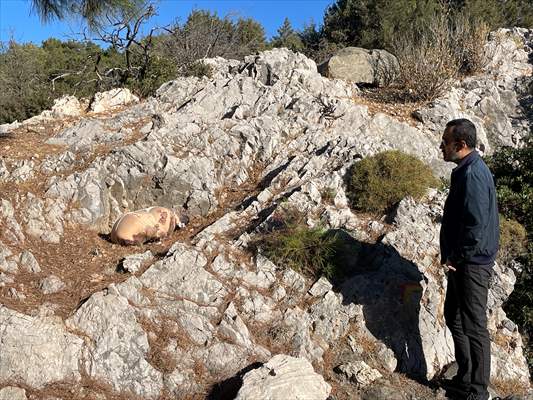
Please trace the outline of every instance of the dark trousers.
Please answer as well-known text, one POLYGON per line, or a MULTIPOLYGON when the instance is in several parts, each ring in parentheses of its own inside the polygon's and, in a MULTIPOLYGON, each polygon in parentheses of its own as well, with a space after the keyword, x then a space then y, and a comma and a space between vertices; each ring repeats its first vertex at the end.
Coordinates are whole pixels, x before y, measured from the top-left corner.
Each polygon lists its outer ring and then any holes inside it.
POLYGON ((490 375, 490 340, 487 328, 487 319, 486 312, 489 281, 492 273, 492 265, 461 264, 456 266, 456 271, 448 272, 448 284, 445 301, 444 312, 446 323, 451 332, 454 343, 456 360, 459 368, 456 378, 458 382, 470 387, 472 392, 479 394, 484 398, 488 398, 488 387, 490 375))

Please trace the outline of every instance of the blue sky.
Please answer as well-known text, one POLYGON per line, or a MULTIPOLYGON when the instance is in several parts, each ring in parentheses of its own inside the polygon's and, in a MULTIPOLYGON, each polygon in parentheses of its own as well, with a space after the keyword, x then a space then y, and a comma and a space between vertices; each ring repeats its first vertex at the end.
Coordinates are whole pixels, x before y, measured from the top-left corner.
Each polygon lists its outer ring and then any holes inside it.
MULTIPOLYGON (((285 17, 289 18, 294 28, 299 29, 311 21, 321 25, 325 9, 335 0, 239 0, 200 0, 193 1, 185 0, 159 0, 158 5, 159 15, 151 20, 151 25, 165 25, 178 18, 183 22, 192 9, 207 9, 217 12, 220 17, 228 14, 254 18, 264 26, 268 38, 275 34, 285 17)), ((81 31, 79 24, 74 21, 66 22, 55 21, 43 24, 35 14, 31 12, 30 0, 0 0, 0 41, 7 41, 12 37, 19 42, 33 42, 37 44, 50 37, 55 37, 61 39, 76 38, 76 34, 81 31)))

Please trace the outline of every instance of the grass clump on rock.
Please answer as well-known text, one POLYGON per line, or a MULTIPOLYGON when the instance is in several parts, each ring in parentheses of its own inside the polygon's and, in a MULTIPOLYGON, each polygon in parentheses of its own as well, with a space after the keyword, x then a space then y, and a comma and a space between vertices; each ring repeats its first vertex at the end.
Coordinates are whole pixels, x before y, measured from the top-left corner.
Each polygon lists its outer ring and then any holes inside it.
MULTIPOLYGON (((345 262, 339 262, 347 250, 347 240, 345 236, 350 236, 342 231, 327 230, 321 227, 310 227, 305 224, 303 214, 293 210, 282 210, 279 214, 274 216, 271 221, 271 227, 256 243, 257 248, 276 265, 283 268, 291 268, 309 277, 316 278, 323 276, 332 281, 342 278, 350 266, 345 262)), ((354 263, 357 258, 358 246, 350 243, 350 258, 354 263)))
POLYGON ((357 210, 369 212, 385 212, 408 195, 416 199, 421 198, 429 187, 437 186, 438 182, 432 173, 430 167, 414 156, 395 150, 390 150, 365 158, 353 165, 349 172, 348 189, 353 208, 357 210))

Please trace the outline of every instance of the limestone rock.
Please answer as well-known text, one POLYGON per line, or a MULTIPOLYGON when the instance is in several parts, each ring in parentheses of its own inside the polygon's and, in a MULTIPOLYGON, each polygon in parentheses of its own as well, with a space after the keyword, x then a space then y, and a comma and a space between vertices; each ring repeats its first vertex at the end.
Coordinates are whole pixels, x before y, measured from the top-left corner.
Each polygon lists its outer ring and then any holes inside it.
POLYGON ((27 250, 24 250, 20 255, 20 259, 19 264, 22 268, 29 272, 36 273, 41 272, 41 269, 37 261, 32 253, 27 250))
POLYGON ((65 208, 65 204, 59 201, 52 201, 51 199, 41 200, 31 193, 28 194, 21 208, 26 211, 22 217, 22 221, 25 227, 25 230, 28 235, 41 239, 46 242, 55 243, 59 243, 61 235, 63 234, 63 217, 65 208))
POLYGON ((221 321, 218 328, 219 337, 225 338, 231 342, 244 347, 245 348, 252 348, 252 343, 249 331, 243 320, 239 316, 235 307, 234 303, 230 303, 227 308, 221 321))
POLYGON ((91 296, 66 323, 70 327, 81 331, 90 338, 91 342, 84 352, 84 369, 90 377, 101 380, 112 385, 116 391, 130 391, 144 397, 151 398, 158 396, 163 385, 162 374, 145 361, 149 348, 147 335, 139 324, 132 308, 129 304, 127 299, 119 294, 113 285, 105 292, 100 292, 91 296))
POLYGON ((0 159, 0 180, 6 180, 9 178, 10 174, 10 172, 4 160, 2 159, 0 159))
POLYGON ((214 276, 203 268, 207 263, 205 256, 194 249, 184 244, 177 242, 169 251, 169 255, 165 259, 158 262, 151 266, 139 279, 145 287, 155 290, 163 295, 185 298, 198 304, 211 305, 220 305, 228 291, 221 282, 217 280, 214 276))
POLYGON ((48 384, 56 382, 75 382, 81 379, 79 364, 84 344, 82 339, 68 332, 62 322, 56 318, 44 317, 31 317, 11 310, 6 307, 0 306, 0 366, 0 381, 18 380, 32 387, 41 388, 48 384))
POLYGON ((138 272, 142 265, 153 258, 152 252, 149 249, 147 252, 141 253, 126 256, 121 263, 121 268, 125 271, 132 273, 138 272))
POLYGON ((116 88, 109 91, 105 92, 96 93, 92 102, 90 106, 90 111, 97 113, 108 111, 119 106, 128 105, 126 104, 137 102, 139 101, 138 97, 137 97, 130 92, 129 89, 124 88, 120 89, 116 88))
POLYGON ((2 219, 4 226, 4 235, 8 241, 14 244, 20 243, 24 241, 25 237, 22 228, 18 222, 15 217, 15 210, 11 202, 5 199, 0 199, 0 219, 2 219))
POLYGON ((324 277, 322 277, 317 280, 309 290, 308 292, 311 296, 318 297, 322 296, 327 292, 332 289, 332 284, 324 277))
MULTIPOLYGON (((441 314, 447 276, 438 264, 438 230, 445 193, 430 189, 423 200, 404 199, 389 216, 356 215, 351 209, 344 181, 352 163, 385 150, 398 149, 424 159, 437 175, 448 177, 453 164, 443 162, 438 148, 443 127, 448 118, 470 116, 478 128, 481 148, 488 153, 504 142, 516 146, 530 127, 527 116, 531 31, 511 30, 502 32, 505 49, 489 72, 459 82, 447 95, 420 111, 418 124, 401 122, 391 115, 370 112, 366 105, 355 102, 356 84, 320 76, 313 61, 286 49, 273 49, 248 57, 243 61, 210 59, 215 70, 212 78, 179 78, 163 85, 151 99, 116 109, 109 93, 100 97, 88 118, 47 117, 46 122, 61 128, 48 142, 67 147, 60 153, 21 162, 6 156, 0 160, 0 180, 45 175, 41 192, 10 194, 0 202, 0 224, 3 228, 0 249, 0 285, 7 296, 20 299, 32 288, 17 281, 21 269, 38 270, 29 254, 19 255, 27 236, 31 236, 31 250, 39 260, 38 240, 59 244, 66 226, 109 232, 112 224, 122 213, 159 204, 167 208, 185 207, 193 218, 191 242, 179 240, 142 273, 92 295, 67 321, 70 332, 78 332, 86 342, 73 357, 78 373, 108 385, 115 391, 131 392, 143 398, 157 398, 165 387, 179 398, 199 392, 206 381, 225 379, 256 360, 268 359, 277 346, 323 367, 328 349, 340 343, 347 355, 391 372, 397 370, 430 379, 453 359, 453 346, 441 314), (354 249, 344 260, 354 276, 333 288, 324 278, 314 282, 259 255, 246 254, 254 240, 275 222, 276 211, 286 206, 305 212, 307 226, 321 226, 345 232, 348 246, 354 249), (363 356, 368 341, 375 351, 367 358, 363 356), (157 365, 168 357, 169 365, 157 365)), ((528 381, 520 334, 501 308, 515 281, 510 266, 498 264, 489 297, 489 330, 493 341, 494 379, 528 381)), ((35 317, 15 317, 17 324, 29 323, 27 329, 18 329, 16 337, 33 334, 52 344, 54 361, 58 343, 69 364, 67 340, 76 341, 53 316, 58 307, 43 304, 35 317), (43 334, 55 320, 58 326, 43 334)), ((24 361, 41 357, 42 347, 29 349, 11 333, 8 342, 0 338, 0 371, 16 345, 33 356, 9 359, 21 373, 48 383, 78 375, 61 372, 58 379, 35 377, 24 361), (4 343, 16 343, 6 354, 4 343)), ((408 398, 383 378, 367 386, 360 395, 381 398, 408 398)), ((147 253, 125 257, 123 268, 138 274, 147 253)), ((31 132, 44 132, 38 118, 22 123, 31 132)))
POLYGON ((370 367, 363 361, 357 361, 344 364, 342 364, 336 368, 349 380, 361 387, 367 386, 374 381, 382 377, 381 373, 377 370, 370 367))
POLYGON ((65 284, 61 279, 54 275, 50 275, 39 282, 39 287, 42 293, 45 294, 51 294, 56 293, 64 289, 65 285, 65 284))
POLYGON ((245 73, 264 84, 268 86, 272 86, 279 80, 287 82, 294 70, 308 70, 316 72, 316 64, 311 60, 307 58, 301 53, 294 53, 286 49, 278 48, 262 52, 258 55, 254 55, 245 57, 244 62, 238 67, 245 73))
POLYGON ((99 120, 90 118, 81 120, 76 124, 65 129, 59 132, 54 136, 46 141, 47 144, 60 145, 67 145, 71 152, 78 152, 84 150, 90 150, 95 144, 116 141, 124 138, 124 133, 111 131, 99 120))
POLYGON ((58 155, 51 155, 47 156, 41 165, 40 171, 44 173, 51 174, 61 172, 66 170, 72 167, 76 161, 76 154, 70 151, 67 151, 58 155))
POLYGON ((15 121, 11 123, 1 124, 0 127, 0 136, 4 136, 8 134, 12 131, 18 128, 21 124, 20 122, 16 121, 15 121))
POLYGON ((51 117, 55 118, 79 116, 81 113, 81 106, 79 100, 74 96, 69 96, 67 95, 55 100, 51 110, 51 117))
POLYGON ((16 273, 18 270, 18 266, 17 262, 13 258, 13 254, 11 250, 0 242, 0 271, 11 273, 16 273))
POLYGON ((26 393, 24 389, 16 387, 8 386, 1 389, 0 390, 0 400, 27 400, 26 393))
POLYGON ((31 160, 19 160, 13 164, 11 172, 7 180, 12 182, 19 183, 26 181, 30 179, 34 176, 34 172, 35 162, 31 160))
POLYGON ((327 61, 319 66, 320 72, 327 77, 335 79, 341 79, 358 83, 375 84, 379 86, 392 82, 398 74, 398 62, 395 56, 384 50, 369 50, 357 47, 347 47, 340 50, 327 61))
POLYGON ((237 371, 245 367, 247 360, 247 354, 243 352, 241 347, 225 342, 218 342, 204 349, 199 350, 197 354, 197 358, 201 359, 209 373, 215 376, 229 373, 231 371, 237 371))
POLYGON ((326 383, 322 377, 314 372, 312 365, 305 359, 291 357, 283 354, 280 354, 273 357, 270 361, 259 368, 251 371, 246 374, 243 379, 243 384, 237 395, 236 400, 284 400, 288 399, 299 400, 325 400, 328 396, 331 390, 330 385, 326 383))
POLYGON ((478 148, 489 155, 498 147, 503 145, 516 146, 529 134, 529 129, 527 104, 529 104, 527 95, 517 90, 517 82, 530 81, 533 68, 528 61, 532 42, 531 35, 523 32, 518 28, 512 29, 501 29, 491 34, 491 39, 486 45, 486 50, 492 57, 485 70, 487 75, 469 77, 452 89, 446 95, 414 113, 427 127, 437 133, 442 134, 446 121, 457 118, 469 118, 476 126, 478 137, 478 148))

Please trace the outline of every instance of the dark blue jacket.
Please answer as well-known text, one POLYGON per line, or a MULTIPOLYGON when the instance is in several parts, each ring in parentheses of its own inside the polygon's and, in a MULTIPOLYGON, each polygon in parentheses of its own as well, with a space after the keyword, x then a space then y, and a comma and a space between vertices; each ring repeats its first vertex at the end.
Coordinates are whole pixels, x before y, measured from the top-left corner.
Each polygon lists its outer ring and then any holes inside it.
POLYGON ((460 264, 465 263, 483 265, 491 264, 495 260, 499 245, 499 219, 496 195, 493 179, 490 170, 477 152, 474 151, 461 160, 459 164, 452 170, 450 191, 445 203, 440 235, 441 263, 445 263, 448 258, 453 264, 460 264))

